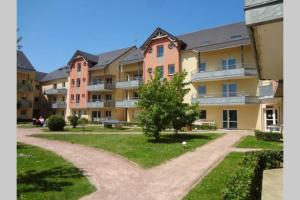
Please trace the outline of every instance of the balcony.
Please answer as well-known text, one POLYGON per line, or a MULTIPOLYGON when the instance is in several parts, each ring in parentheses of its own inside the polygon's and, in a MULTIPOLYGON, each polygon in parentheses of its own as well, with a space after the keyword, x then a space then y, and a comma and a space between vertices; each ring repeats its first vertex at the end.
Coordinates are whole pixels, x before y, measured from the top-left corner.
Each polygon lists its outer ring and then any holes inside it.
POLYGON ((55 109, 62 108, 66 108, 66 102, 62 101, 60 102, 58 102, 52 103, 52 108, 55 109))
POLYGON ((89 100, 87 103, 87 108, 100 108, 111 107, 115 107, 115 101, 111 100, 104 101, 98 100, 89 100))
POLYGON ((32 106, 32 101, 25 99, 20 99, 19 101, 20 105, 20 108, 31 108, 32 106))
POLYGON ((192 103, 197 103, 201 105, 205 106, 228 105, 239 105, 252 104, 256 104, 260 102, 258 96, 254 96, 249 94, 245 92, 241 92, 237 93, 233 93, 229 94, 222 95, 224 94, 217 94, 205 95, 201 96, 197 95, 193 97, 192 98, 192 103))
POLYGON ((63 94, 67 94, 67 89, 65 88, 52 88, 54 89, 49 89, 44 91, 44 94, 49 95, 56 95, 63 94))
POLYGON ((256 68, 252 66, 244 64, 237 64, 235 67, 230 69, 230 67, 226 69, 222 69, 222 67, 217 67, 216 70, 206 71, 196 71, 192 72, 191 78, 192 82, 196 82, 214 80, 221 80, 230 78, 234 79, 235 78, 246 78, 253 77, 257 76, 258 73, 256 68))
POLYGON ((112 90, 117 86, 113 83, 97 82, 94 82, 90 83, 87 87, 87 91, 91 91, 89 92, 96 91, 110 91, 112 90))
POLYGON ((139 87, 142 83, 142 79, 134 79, 132 80, 122 80, 117 82, 116 84, 116 88, 123 89, 135 89, 139 88, 139 87))
POLYGON ((129 99, 117 100, 116 103, 116 107, 121 108, 133 108, 137 107, 136 102, 137 104, 138 98, 131 98, 133 99, 129 99))

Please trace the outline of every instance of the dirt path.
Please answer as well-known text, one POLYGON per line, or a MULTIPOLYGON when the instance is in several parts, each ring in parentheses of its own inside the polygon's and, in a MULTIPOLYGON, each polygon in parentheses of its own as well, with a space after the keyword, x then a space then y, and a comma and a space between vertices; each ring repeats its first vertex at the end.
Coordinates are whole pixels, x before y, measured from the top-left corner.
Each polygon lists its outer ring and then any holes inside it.
POLYGON ((82 198, 82 200, 175 200, 180 200, 191 188, 195 184, 203 177, 220 161, 229 153, 232 151, 232 147, 246 134, 242 132, 238 132, 226 134, 191 152, 188 152, 161 165, 146 170, 139 167, 133 163, 117 155, 98 149, 87 147, 82 145, 69 143, 60 141, 54 141, 31 137, 27 135, 39 133, 40 131, 36 129, 18 129, 17 140, 24 143, 34 145, 54 152, 84 171, 91 183, 95 185, 97 191, 89 195, 82 198))

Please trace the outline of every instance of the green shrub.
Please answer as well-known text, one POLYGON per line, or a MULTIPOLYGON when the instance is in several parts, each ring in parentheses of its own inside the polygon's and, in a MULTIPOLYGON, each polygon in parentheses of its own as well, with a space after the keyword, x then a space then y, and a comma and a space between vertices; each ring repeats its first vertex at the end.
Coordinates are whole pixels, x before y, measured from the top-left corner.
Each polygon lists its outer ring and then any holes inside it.
POLYGON ((196 128, 202 130, 215 130, 218 128, 214 125, 204 124, 200 125, 192 125, 192 128, 195 129, 196 128))
POLYGON ((112 128, 112 124, 104 123, 104 127, 107 128, 112 128))
POLYGON ((32 119, 24 118, 17 118, 17 123, 21 123, 32 122, 32 119))
POLYGON ((222 192, 222 199, 225 200, 253 200, 251 199, 260 200, 261 198, 261 190, 262 186, 263 170, 267 169, 278 168, 282 167, 283 157, 283 151, 260 151, 258 152, 249 152, 245 154, 245 156, 240 164, 241 165, 240 170, 237 171, 226 184, 226 188, 222 192))
POLYGON ((80 118, 78 121, 79 125, 80 124, 84 129, 85 127, 88 123, 88 119, 86 118, 80 118))
POLYGON ((65 121, 61 116, 53 115, 48 118, 47 125, 50 131, 61 131, 63 130, 65 125, 66 125, 65 121))
POLYGON ((77 126, 79 122, 79 118, 75 115, 70 115, 72 116, 68 116, 68 120, 74 129, 75 127, 76 129, 76 125, 77 126))
POLYGON ((255 137, 260 140, 271 141, 280 141, 282 139, 282 135, 281 133, 271 132, 264 132, 257 130, 255 130, 255 137))

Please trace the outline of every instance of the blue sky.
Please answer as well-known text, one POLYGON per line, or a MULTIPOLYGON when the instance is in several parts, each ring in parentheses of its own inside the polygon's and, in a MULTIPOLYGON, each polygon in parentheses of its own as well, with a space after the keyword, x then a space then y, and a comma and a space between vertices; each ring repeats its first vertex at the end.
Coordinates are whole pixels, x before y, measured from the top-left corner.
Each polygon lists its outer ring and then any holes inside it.
POLYGON ((17 0, 17 25, 20 30, 17 34, 23 37, 22 43, 24 52, 38 71, 49 72, 67 63, 75 51, 78 49, 91 53, 99 53, 120 48, 128 47, 134 45, 140 46, 154 30, 158 26, 164 29, 174 35, 178 35, 221 25, 244 21, 244 12, 243 10, 244 0, 132 0, 23 0, 17 0))

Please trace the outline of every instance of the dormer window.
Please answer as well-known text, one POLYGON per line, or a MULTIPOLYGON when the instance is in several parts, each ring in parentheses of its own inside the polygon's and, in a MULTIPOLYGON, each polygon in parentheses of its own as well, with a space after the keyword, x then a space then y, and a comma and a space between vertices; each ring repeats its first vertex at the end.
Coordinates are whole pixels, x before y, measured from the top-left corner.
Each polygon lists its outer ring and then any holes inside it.
POLYGON ((164 52, 163 45, 159 45, 158 47, 157 45, 157 57, 163 57, 164 52))

